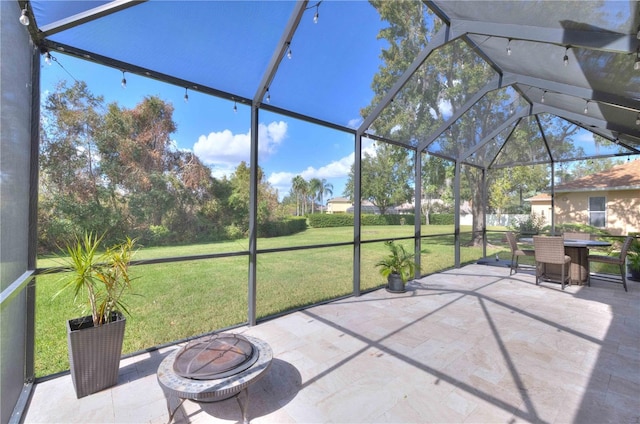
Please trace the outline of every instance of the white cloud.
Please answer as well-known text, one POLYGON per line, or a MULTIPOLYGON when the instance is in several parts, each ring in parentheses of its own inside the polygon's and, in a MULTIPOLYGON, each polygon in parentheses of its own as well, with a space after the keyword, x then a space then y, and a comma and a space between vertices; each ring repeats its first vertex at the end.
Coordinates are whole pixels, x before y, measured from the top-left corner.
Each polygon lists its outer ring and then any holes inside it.
POLYGON ((297 175, 301 175, 304 179, 308 181, 313 178, 325 179, 331 182, 332 179, 347 178, 354 160, 354 153, 331 162, 319 168, 310 166, 305 169, 298 172, 274 172, 269 175, 268 181, 272 186, 276 188, 282 197, 290 192, 292 179, 297 175))
POLYGON ((227 165, 225 166, 216 166, 211 168, 211 176, 217 179, 222 179, 225 177, 230 178, 233 173, 235 172, 237 164, 236 166, 227 165))
POLYGON ((362 140, 362 154, 368 153, 371 156, 375 156, 376 152, 376 147, 375 142, 374 140, 369 138, 363 137, 362 140))
MULTIPOLYGON (((193 148, 194 153, 207 165, 212 165, 217 168, 222 169, 231 167, 234 168, 242 161, 249 162, 251 135, 250 131, 243 134, 234 134, 228 129, 218 132, 212 132, 208 136, 202 135, 199 137, 193 148)), ((276 122, 274 121, 267 125, 260 123, 258 129, 259 149, 259 153, 262 159, 276 152, 278 147, 287 135, 287 123, 283 121, 276 122)))
POLYGON ((288 192, 291 185, 291 181, 296 174, 289 172, 272 172, 268 178, 268 182, 274 187, 277 188, 280 193, 284 194, 288 192))
MULTIPOLYGON (((274 172, 269 175, 268 181, 273 187, 277 188, 281 196, 285 195, 290 192, 291 184, 291 180, 297 175, 301 175, 304 179, 308 181, 313 178, 325 179, 331 182, 332 179, 338 179, 348 177, 351 167, 354 162, 355 153, 352 153, 318 168, 310 166, 303 170, 296 172, 274 172)), ((362 139, 362 146, 363 154, 366 152, 371 155, 375 155, 375 141, 364 136, 362 139)))
POLYGON ((363 120, 362 118, 358 117, 359 118, 354 118, 349 120, 347 124, 348 127, 351 128, 356 129, 362 124, 363 120))

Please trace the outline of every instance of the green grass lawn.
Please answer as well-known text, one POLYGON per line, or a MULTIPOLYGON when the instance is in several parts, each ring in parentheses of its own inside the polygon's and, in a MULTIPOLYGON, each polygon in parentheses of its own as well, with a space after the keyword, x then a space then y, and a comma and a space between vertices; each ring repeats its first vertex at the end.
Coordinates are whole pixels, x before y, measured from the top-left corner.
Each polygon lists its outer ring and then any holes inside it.
MULTIPOLYGON (((127 306, 132 315, 128 316, 123 352, 128 353, 247 322, 248 300, 248 256, 229 257, 181 262, 140 265, 132 268, 135 296, 128 297, 127 306)), ((353 293, 353 246, 342 246, 257 254, 257 315, 259 319, 323 301, 353 293)), ((74 306, 71 291, 51 300, 61 286, 62 273, 37 276, 36 288, 36 376, 43 376, 68 369, 65 321, 83 315, 83 305, 74 306)), ((422 234, 434 236, 423 239, 421 256, 422 274, 428 274, 452 267, 454 262, 453 226, 424 226, 422 234)), ((293 236, 258 239, 258 250, 346 242, 353 240, 353 227, 311 229, 293 236)), ((133 259, 148 259, 244 251, 249 248, 246 240, 218 243, 208 243, 183 246, 141 248, 133 259)), ((382 241, 361 244, 361 291, 381 287, 386 283, 373 264, 387 252, 382 241)), ((377 226, 362 228, 362 241, 394 237, 411 237, 414 233, 413 226, 377 226)), ((507 259, 509 249, 502 241, 502 234, 496 234, 487 254, 498 252, 507 259)), ((461 262, 472 262, 482 257, 482 249, 462 246, 461 262)), ((38 263, 39 268, 60 265, 59 261, 44 257, 38 263)), ((403 240, 403 244, 410 251, 414 250, 413 240, 403 240)))

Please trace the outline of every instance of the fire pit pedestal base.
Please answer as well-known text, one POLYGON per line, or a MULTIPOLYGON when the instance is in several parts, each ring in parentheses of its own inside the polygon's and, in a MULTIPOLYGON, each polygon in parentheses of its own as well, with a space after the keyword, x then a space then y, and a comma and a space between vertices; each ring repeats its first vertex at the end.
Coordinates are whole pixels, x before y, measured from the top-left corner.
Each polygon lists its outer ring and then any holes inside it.
POLYGON ((248 423, 247 411, 249 398, 247 388, 264 376, 271 364, 273 354, 269 344, 259 339, 248 336, 243 336, 253 344, 254 348, 258 350, 258 357, 255 363, 248 368, 236 374, 217 379, 199 380, 184 377, 177 374, 173 369, 174 359, 181 349, 177 349, 164 359, 158 368, 157 375, 158 381, 167 395, 167 406, 169 413, 169 423, 173 420, 173 416, 179 407, 188 399, 199 402, 216 402, 235 396, 240 406, 244 423, 248 423), (178 400, 177 406, 172 411, 171 402, 172 396, 178 400), (244 391, 244 405, 240 399, 240 395, 244 391))

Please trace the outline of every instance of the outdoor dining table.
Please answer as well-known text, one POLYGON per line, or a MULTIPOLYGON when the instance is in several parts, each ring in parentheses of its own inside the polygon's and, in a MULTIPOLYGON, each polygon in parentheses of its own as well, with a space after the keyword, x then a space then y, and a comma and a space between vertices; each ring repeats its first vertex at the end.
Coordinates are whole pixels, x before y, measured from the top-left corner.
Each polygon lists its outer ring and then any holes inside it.
MULTIPOLYGON (((583 285, 587 281, 589 273, 589 264, 587 259, 589 252, 588 253, 589 248, 611 246, 610 242, 595 240, 587 240, 565 239, 564 238, 565 254, 571 257, 571 264, 569 273, 571 284, 583 285)), ((533 238, 522 238, 518 241, 528 244, 533 244, 533 238)), ((548 264, 544 266, 555 266, 548 264)), ((560 267, 558 264, 558 270, 560 267)))

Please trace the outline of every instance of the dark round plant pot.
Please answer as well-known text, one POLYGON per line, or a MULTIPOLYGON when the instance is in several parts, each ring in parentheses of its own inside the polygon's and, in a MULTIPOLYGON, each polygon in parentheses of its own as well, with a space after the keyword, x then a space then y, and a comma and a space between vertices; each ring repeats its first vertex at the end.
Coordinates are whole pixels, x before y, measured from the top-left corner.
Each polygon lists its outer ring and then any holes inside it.
POLYGON ((629 267, 628 269, 630 274, 630 279, 636 281, 640 281, 640 270, 636 270, 629 267))
POLYGON ((395 293, 405 293, 405 284, 402 280, 401 276, 398 274, 390 274, 388 277, 388 283, 386 288, 388 292, 395 293))

